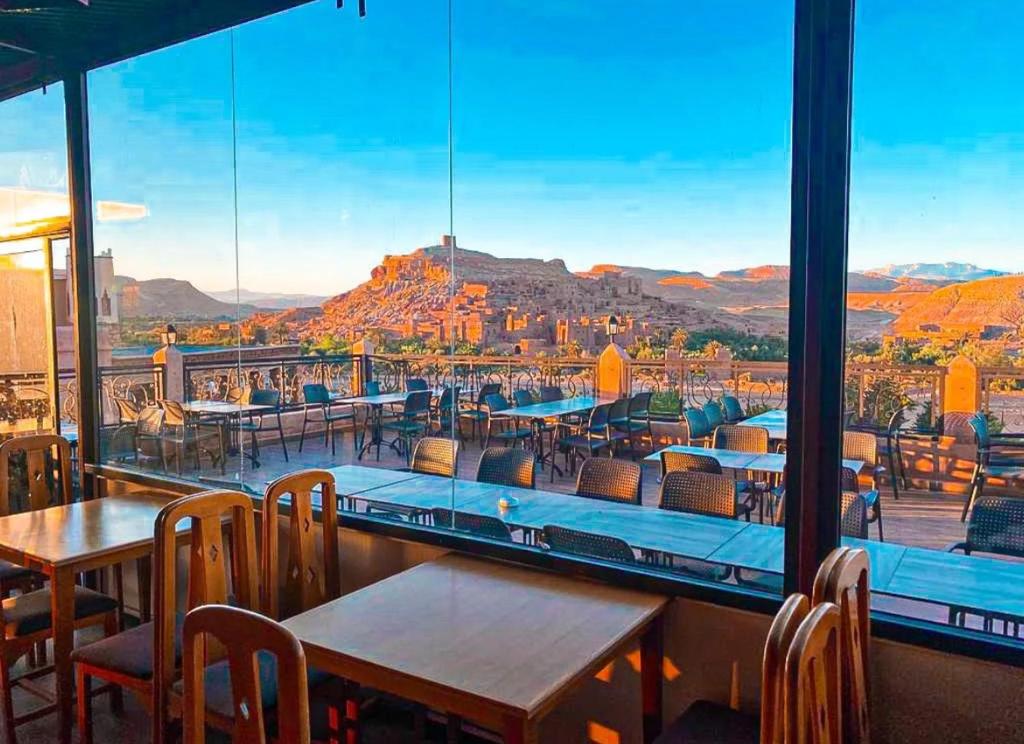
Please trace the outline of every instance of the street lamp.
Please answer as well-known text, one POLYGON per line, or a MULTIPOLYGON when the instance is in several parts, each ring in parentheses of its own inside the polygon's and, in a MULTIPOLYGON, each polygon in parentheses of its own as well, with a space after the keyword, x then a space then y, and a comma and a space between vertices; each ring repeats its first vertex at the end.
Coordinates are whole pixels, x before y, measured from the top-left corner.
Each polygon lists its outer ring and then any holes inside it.
POLYGON ((177 340, 177 334, 175 326, 172 324, 168 324, 165 331, 160 334, 162 344, 165 346, 171 345, 175 345, 177 340))
POLYGON ((615 336, 619 333, 619 321, 613 314, 608 317, 607 324, 607 333, 609 337, 610 343, 614 343, 615 336))

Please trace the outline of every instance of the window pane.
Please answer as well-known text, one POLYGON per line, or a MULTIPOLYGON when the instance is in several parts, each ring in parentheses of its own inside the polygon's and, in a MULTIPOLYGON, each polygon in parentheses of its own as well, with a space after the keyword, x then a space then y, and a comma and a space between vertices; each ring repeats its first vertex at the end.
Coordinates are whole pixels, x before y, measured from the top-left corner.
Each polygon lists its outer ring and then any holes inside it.
POLYGON ((857 4, 847 352, 847 448, 862 443, 871 469, 863 471, 858 485, 869 501, 869 539, 875 547, 874 605, 889 612, 1013 636, 1024 602, 1020 593, 1023 513, 1016 481, 998 477, 1022 455, 997 443, 999 434, 1024 431, 1019 354, 1024 307, 1020 239, 1022 223, 1019 207, 1024 190, 1024 102, 1017 93, 1016 66, 1024 16, 998 3, 886 3, 870 0, 857 4))

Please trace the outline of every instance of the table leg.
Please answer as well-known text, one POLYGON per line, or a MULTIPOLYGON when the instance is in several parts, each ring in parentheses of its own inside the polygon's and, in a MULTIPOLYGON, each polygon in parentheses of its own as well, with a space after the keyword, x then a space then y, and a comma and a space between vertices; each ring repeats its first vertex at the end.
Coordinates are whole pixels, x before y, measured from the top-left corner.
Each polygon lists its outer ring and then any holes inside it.
POLYGON ((73 649, 74 631, 74 572, 68 569, 62 568, 56 570, 51 577, 51 606, 53 629, 55 685, 59 741, 63 744, 70 744, 71 740, 73 720, 73 672, 70 657, 73 649))
POLYGON ((641 638, 641 675, 643 726, 643 740, 645 744, 650 744, 660 735, 662 727, 663 703, 663 624, 660 615, 650 623, 641 638))
POLYGON ((505 719, 503 727, 503 740, 504 744, 534 744, 536 741, 536 731, 535 727, 531 721, 515 717, 510 716, 505 719))

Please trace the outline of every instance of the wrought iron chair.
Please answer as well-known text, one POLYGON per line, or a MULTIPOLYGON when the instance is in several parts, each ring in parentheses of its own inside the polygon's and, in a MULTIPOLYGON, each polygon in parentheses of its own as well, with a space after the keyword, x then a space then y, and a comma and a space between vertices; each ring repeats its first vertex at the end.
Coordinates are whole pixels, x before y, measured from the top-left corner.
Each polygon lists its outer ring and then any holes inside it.
POLYGON ((303 397, 304 401, 302 426, 300 434, 299 451, 303 448, 305 431, 309 421, 323 421, 325 428, 325 447, 330 444, 332 456, 336 455, 335 438, 335 425, 348 421, 354 424, 355 416, 353 407, 333 400, 329 391, 325 385, 318 383, 303 384, 303 397), (347 405, 349 410, 343 411, 335 410, 335 405, 347 405), (311 414, 320 413, 319 419, 311 418, 311 414))
POLYGON ((486 424, 487 426, 484 444, 485 449, 489 447, 492 438, 504 443, 513 448, 522 441, 524 448, 528 440, 533 446, 533 427, 522 427, 514 416, 494 416, 499 413, 510 411, 511 407, 507 399, 501 393, 494 393, 487 396, 484 402, 487 416, 486 424))
POLYGON ((588 498, 641 505, 641 484, 642 478, 641 467, 636 463, 617 459, 589 458, 583 462, 577 478, 576 495, 588 498))
POLYGON ((429 390, 411 392, 406 396, 402 410, 394 419, 387 419, 381 423, 382 430, 395 432, 395 439, 388 444, 394 448, 396 444, 398 452, 405 455, 407 466, 410 465, 413 440, 426 432, 429 424, 430 410, 432 395, 429 390))
POLYGON ((431 510, 433 526, 467 532, 480 536, 505 542, 512 542, 512 535, 507 525, 500 518, 455 511, 454 513, 448 509, 438 507, 431 510))
POLYGON ((733 395, 726 395, 722 397, 722 404, 724 411, 725 423, 737 423, 747 418, 740 401, 739 398, 733 395))
POLYGON ((476 476, 477 482, 531 489, 535 488, 535 458, 532 453, 519 449, 498 447, 484 450, 479 460, 476 476))
POLYGON ((249 403, 253 405, 268 406, 273 410, 266 412, 247 412, 247 420, 240 422, 239 427, 240 432, 248 432, 250 436, 251 450, 250 455, 255 469, 260 466, 259 456, 260 452, 258 434, 264 431, 274 431, 278 433, 285 461, 289 461, 288 452, 282 425, 280 405, 280 391, 262 389, 253 391, 250 396, 249 403), (272 422, 267 426, 268 420, 272 422))
POLYGON ((542 544, 552 551, 571 554, 621 563, 634 563, 636 559, 634 552, 626 542, 618 538, 547 524, 543 529, 541 540, 542 544))
POLYGON ((702 410, 697 408, 685 408, 682 412, 682 416, 687 428, 687 445, 692 446, 700 446, 707 447, 711 445, 713 430, 706 416, 702 410))
POLYGON ((489 395, 501 394, 501 383, 487 383, 480 387, 476 400, 470 408, 460 410, 459 415, 460 419, 468 419, 471 423, 470 437, 481 440, 483 429, 489 418, 486 406, 486 400, 489 395))

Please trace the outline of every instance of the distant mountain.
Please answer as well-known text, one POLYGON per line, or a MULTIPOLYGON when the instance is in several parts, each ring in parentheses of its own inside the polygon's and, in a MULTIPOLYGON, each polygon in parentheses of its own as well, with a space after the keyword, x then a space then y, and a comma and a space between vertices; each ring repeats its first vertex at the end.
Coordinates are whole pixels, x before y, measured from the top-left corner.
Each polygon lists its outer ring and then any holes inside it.
POLYGON ((1024 327, 1024 275, 1005 275, 950 285, 936 290, 902 313, 893 325, 895 331, 902 333, 939 330, 948 333, 980 333, 987 327, 994 333, 1018 331, 1018 327, 1024 327))
POLYGON ((199 320, 230 319, 239 314, 244 318, 256 312, 255 306, 244 304, 236 308, 235 304, 218 300, 200 291, 187 281, 165 278, 138 281, 131 277, 117 276, 115 281, 120 293, 120 312, 123 317, 155 317, 171 320, 195 319, 199 320))
POLYGON ((970 263, 946 262, 940 263, 889 264, 879 269, 872 269, 869 273, 895 278, 902 278, 948 282, 960 282, 1007 275, 1006 272, 982 268, 970 263))
MULTIPOLYGON (((238 301, 264 309, 283 310, 293 308, 316 307, 322 304, 329 297, 315 295, 262 292, 239 289, 237 294, 238 301)), ((221 291, 209 291, 203 290, 206 295, 223 302, 234 303, 236 299, 236 291, 232 289, 221 291)))

